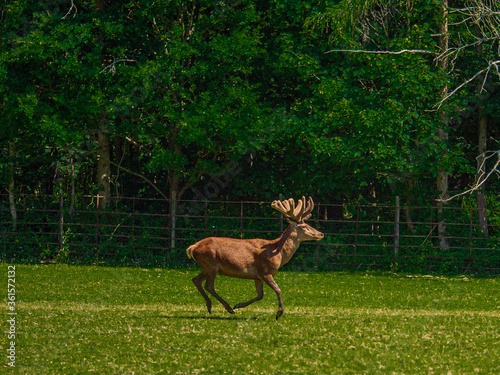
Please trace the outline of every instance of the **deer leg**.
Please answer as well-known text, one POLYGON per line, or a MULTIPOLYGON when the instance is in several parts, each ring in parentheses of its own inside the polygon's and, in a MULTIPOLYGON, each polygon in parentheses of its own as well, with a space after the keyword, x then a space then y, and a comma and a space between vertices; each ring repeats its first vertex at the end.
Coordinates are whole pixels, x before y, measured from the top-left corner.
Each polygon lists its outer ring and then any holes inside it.
POLYGON ((199 291, 204 298, 205 299, 208 312, 211 313, 211 311, 212 303, 202 286, 203 281, 206 279, 206 275, 202 272, 200 274, 192 279, 192 281, 199 291))
POLYGON ((267 275, 263 277, 264 282, 272 289, 274 290, 278 298, 279 306, 276 316, 276 320, 278 320, 281 315, 283 314, 284 310, 283 304, 281 296, 281 291, 279 287, 274 280, 272 276, 273 275, 267 275))
POLYGON ((255 285, 257 292, 257 297, 253 299, 243 303, 239 303, 235 305, 233 309, 243 308, 257 301, 259 301, 263 299, 264 292, 263 291, 263 281, 261 280, 255 280, 255 285))
POLYGON ((234 314, 234 311, 226 301, 216 293, 214 286, 215 279, 215 275, 207 275, 207 280, 205 284, 205 289, 221 303, 229 313, 234 314))

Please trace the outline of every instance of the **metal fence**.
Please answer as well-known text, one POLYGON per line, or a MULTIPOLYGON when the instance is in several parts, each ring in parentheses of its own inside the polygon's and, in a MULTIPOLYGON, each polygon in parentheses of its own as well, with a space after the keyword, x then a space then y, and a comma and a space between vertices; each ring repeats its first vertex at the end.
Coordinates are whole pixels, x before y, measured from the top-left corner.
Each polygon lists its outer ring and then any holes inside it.
MULTIPOLYGON (((223 236, 239 238, 277 238, 287 224, 279 213, 270 207, 270 202, 238 201, 179 201, 174 204, 174 215, 169 214, 172 201, 161 199, 114 197, 105 210, 98 196, 79 196, 72 203, 68 198, 58 197, 25 196, 17 197, 16 208, 17 219, 14 225, 7 196, 0 196, 0 241, 3 259, 11 261, 28 259, 70 261, 80 260, 87 261, 129 260, 139 262, 148 262, 153 259, 160 260, 163 265, 180 267, 193 264, 186 260, 184 249, 196 241, 209 236, 223 236)), ((488 239, 480 230, 475 207, 446 205, 440 214, 437 207, 410 207, 394 205, 352 203, 337 205, 318 202, 309 223, 326 234, 322 241, 303 243, 287 267, 308 270, 355 269, 365 268, 386 269, 393 267, 405 270, 424 270, 497 273, 500 269, 500 232, 498 223, 490 223, 488 239), (446 226, 444 248, 438 233, 438 221, 446 226)))

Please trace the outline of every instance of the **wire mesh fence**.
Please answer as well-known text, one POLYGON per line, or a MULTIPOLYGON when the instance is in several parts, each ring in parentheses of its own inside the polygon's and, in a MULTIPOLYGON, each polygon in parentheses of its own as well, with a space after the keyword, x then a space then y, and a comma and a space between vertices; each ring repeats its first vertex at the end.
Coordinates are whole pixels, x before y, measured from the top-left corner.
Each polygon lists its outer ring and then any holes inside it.
MULTIPOLYGON (((114 197, 104 210, 99 196, 78 196, 72 201, 62 197, 18 196, 15 207, 17 219, 13 221, 12 208, 6 196, 0 196, 0 241, 3 260, 81 261, 88 262, 127 261, 149 263, 153 261, 169 267, 182 267, 192 265, 186 258, 185 250, 190 244, 209 236, 273 239, 279 237, 287 223, 279 213, 270 207, 270 202, 240 201, 177 201, 173 206, 170 200, 114 197)), ((400 206, 398 200, 396 205, 350 203, 337 205, 316 203, 315 211, 308 223, 325 233, 325 238, 318 242, 304 242, 287 268, 308 270, 357 269, 365 268, 382 269, 424 270, 497 273, 500 269, 500 233, 498 223, 490 224, 488 238, 483 234, 477 220, 476 207, 446 205, 441 211, 434 206, 418 207, 400 206), (438 233, 438 224, 445 228, 443 236, 438 233)))

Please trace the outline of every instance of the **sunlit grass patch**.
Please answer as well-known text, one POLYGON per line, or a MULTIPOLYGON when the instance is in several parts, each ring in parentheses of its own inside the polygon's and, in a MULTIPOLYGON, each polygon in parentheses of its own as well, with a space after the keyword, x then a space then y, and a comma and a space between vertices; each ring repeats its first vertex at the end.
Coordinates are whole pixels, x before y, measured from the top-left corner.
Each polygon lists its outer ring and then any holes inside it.
MULTIPOLYGON (((87 373, 110 374, 202 373, 213 374, 227 373, 244 374, 306 373, 345 374, 500 373, 500 300, 498 279, 422 277, 396 277, 366 273, 305 273, 283 272, 275 277, 283 292, 285 312, 278 322, 275 318, 277 303, 275 294, 267 287, 264 299, 230 316, 215 300, 212 314, 208 314, 203 300, 190 280, 197 272, 193 270, 81 267, 61 265, 27 266, 17 265, 18 305, 17 370, 22 374, 72 374, 87 373)), ((216 282, 218 292, 233 305, 255 295, 253 282, 219 277, 216 282)), ((0 339, 3 348, 7 340, 4 334, 0 339)))

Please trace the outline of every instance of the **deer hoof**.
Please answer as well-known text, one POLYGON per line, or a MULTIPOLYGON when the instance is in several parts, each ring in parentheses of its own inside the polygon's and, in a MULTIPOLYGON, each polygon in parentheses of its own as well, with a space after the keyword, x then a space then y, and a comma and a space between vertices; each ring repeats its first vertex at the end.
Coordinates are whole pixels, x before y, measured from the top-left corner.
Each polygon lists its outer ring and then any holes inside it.
POLYGON ((233 308, 233 310, 236 309, 241 308, 241 303, 236 304, 233 308))
POLYGON ((283 311, 279 310, 276 315, 276 320, 278 320, 283 313, 283 311))
POLYGON ((235 314, 236 313, 232 310, 234 309, 228 309, 230 310, 226 310, 231 314, 235 314))

